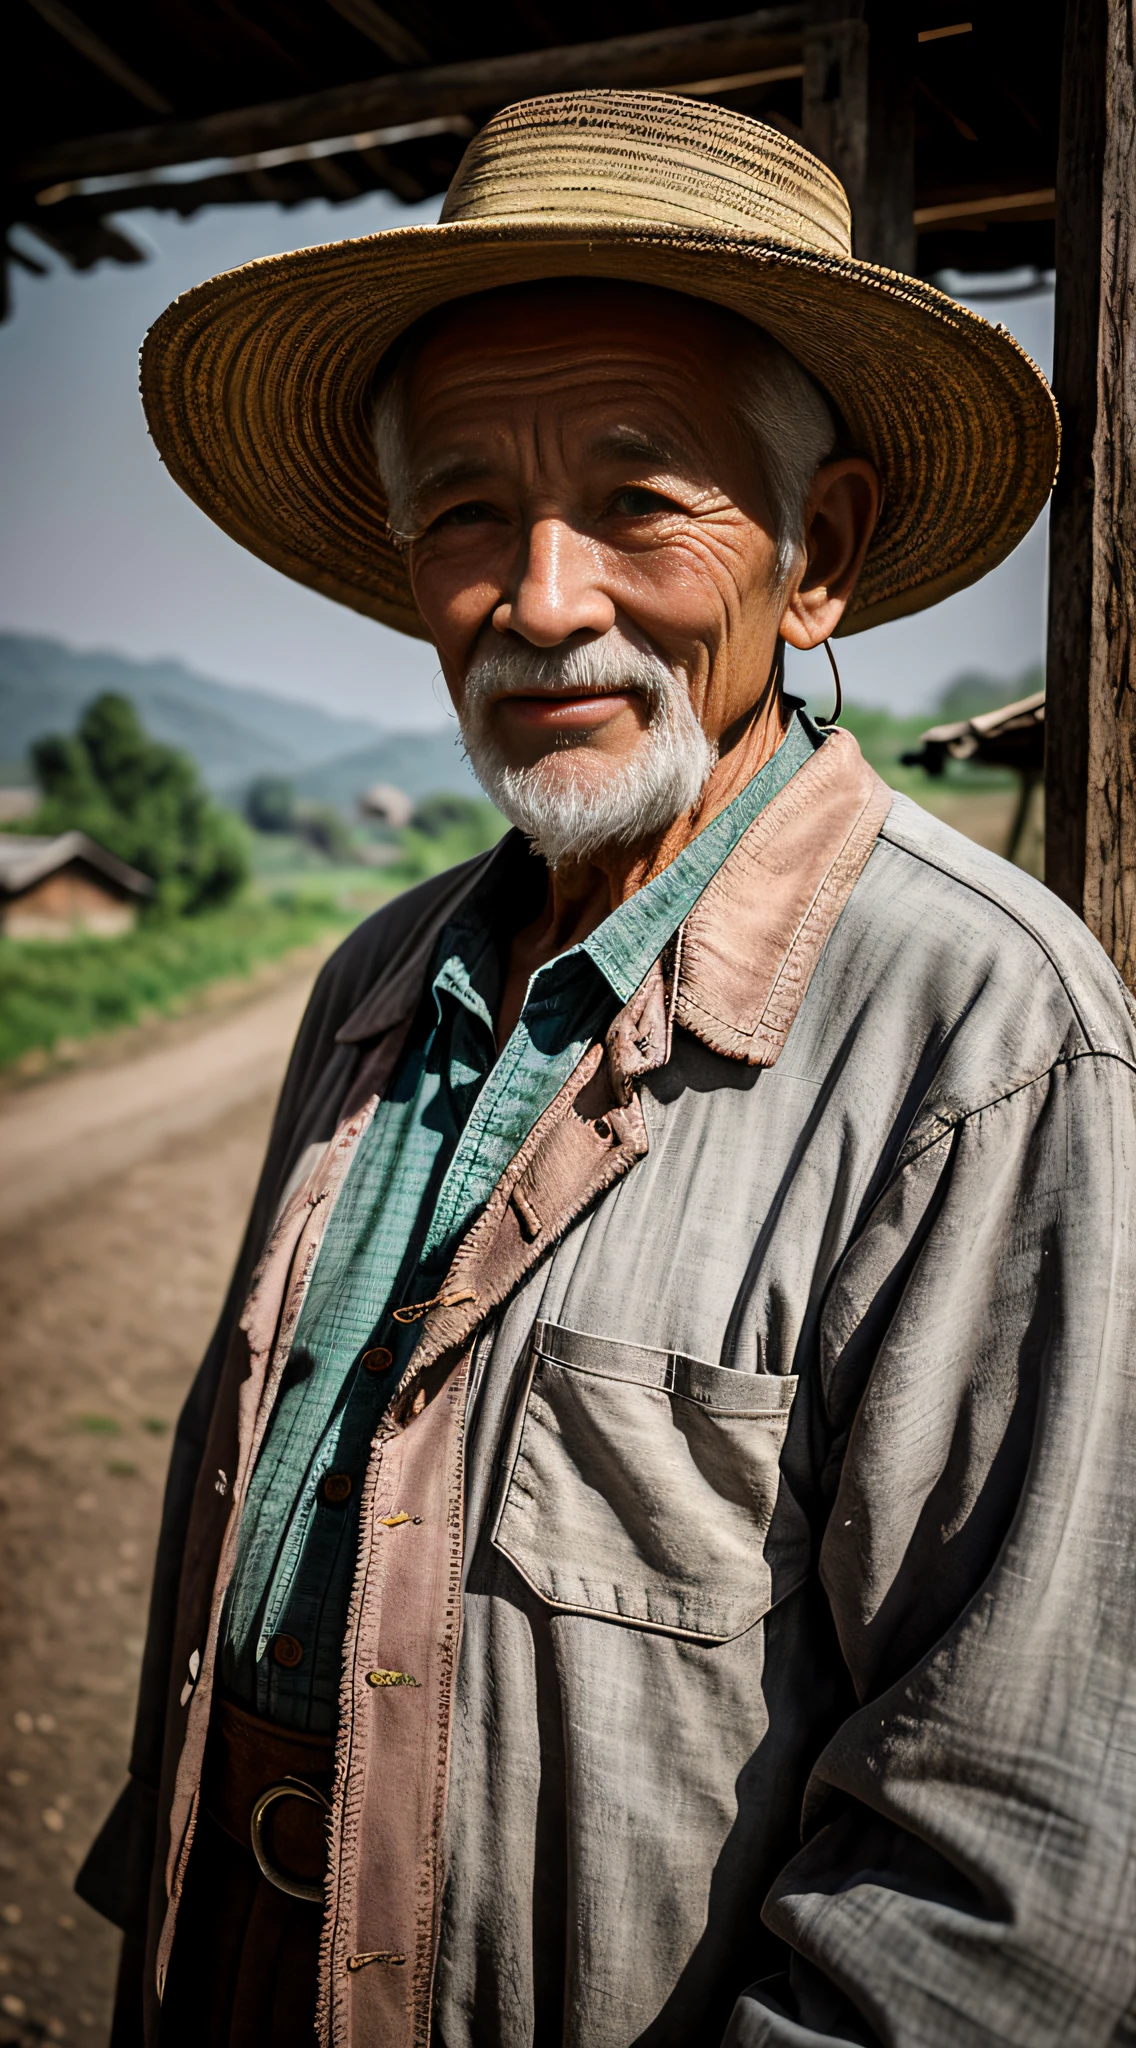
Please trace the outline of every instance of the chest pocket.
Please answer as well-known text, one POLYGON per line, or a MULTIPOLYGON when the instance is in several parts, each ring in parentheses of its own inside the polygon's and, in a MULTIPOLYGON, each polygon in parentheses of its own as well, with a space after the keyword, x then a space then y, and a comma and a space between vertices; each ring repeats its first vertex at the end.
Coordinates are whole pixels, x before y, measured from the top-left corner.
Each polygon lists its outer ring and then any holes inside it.
POLYGON ((680 1355, 591 1336, 540 1322, 534 1332, 531 1378, 493 1541, 543 1600, 558 1607, 704 1641, 725 1641, 746 1631, 807 1576, 810 1541, 804 1516, 782 1479, 779 1463, 797 1378, 740 1373, 680 1355))

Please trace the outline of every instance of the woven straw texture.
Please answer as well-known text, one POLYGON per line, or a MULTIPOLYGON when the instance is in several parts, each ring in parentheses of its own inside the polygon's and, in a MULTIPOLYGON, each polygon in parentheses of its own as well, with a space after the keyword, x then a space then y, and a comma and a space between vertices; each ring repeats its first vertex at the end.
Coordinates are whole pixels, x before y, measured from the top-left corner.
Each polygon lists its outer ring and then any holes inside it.
POLYGON ((142 353, 142 394, 151 433, 173 478, 231 537, 276 568, 336 600, 412 635, 424 636, 401 554, 391 539, 369 431, 367 395, 382 355, 405 328, 446 300, 540 278, 603 277, 650 284, 718 303, 755 322, 787 347, 832 397, 858 450, 876 462, 883 488, 883 511, 843 630, 855 631, 920 609, 972 583, 1009 553, 1031 526, 1051 489, 1059 449, 1056 409, 1043 376, 1011 338, 923 282, 852 259, 848 204, 840 183, 808 152, 762 122, 693 100, 653 93, 595 92, 549 96, 504 109, 470 144, 436 227, 408 228, 262 260, 213 279, 173 302, 148 335, 142 353))

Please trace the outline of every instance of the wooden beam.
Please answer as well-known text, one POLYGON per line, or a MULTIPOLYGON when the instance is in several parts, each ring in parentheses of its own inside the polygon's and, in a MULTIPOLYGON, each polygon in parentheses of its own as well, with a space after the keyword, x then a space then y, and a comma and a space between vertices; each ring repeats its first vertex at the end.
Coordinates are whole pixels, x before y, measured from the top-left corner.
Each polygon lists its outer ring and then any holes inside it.
POLYGON ((1136 987, 1136 676, 1132 667, 1136 618, 1136 241, 1131 202, 1131 167, 1136 146, 1136 88, 1126 0, 1070 0, 1066 21, 1057 192, 1057 278, 1054 382, 1063 422, 1063 459, 1051 511, 1046 773, 1046 880, 1087 921, 1131 987, 1136 987))
POLYGON ((373 0, 329 0, 332 6, 349 24, 379 47, 392 63, 407 65, 423 65, 430 62, 430 54, 420 40, 373 0))
POLYGON ((122 59, 61 0, 28 0, 44 22, 124 92, 154 113, 172 115, 173 109, 168 99, 122 59))
POLYGON ((1056 192, 1054 188, 1041 188, 1024 192, 989 194, 930 205, 915 209, 913 218, 916 229, 939 228, 963 221, 994 219, 1000 216, 1047 219, 1054 218, 1056 192))
POLYGON ((1088 809, 1085 862, 1084 914, 1130 987, 1136 987, 1136 470, 1136 225, 1133 215, 1132 167, 1136 157, 1136 88, 1130 0, 1108 0, 1100 251, 1101 264, 1097 362, 1097 413, 1093 450, 1093 578, 1088 705, 1088 809))
POLYGON ((917 42, 913 36, 910 0, 874 0, 869 10, 869 87, 867 176, 858 217, 854 222, 855 253, 871 261, 904 272, 914 272, 917 261, 917 236, 915 220, 915 89, 917 42))
POLYGON ((1093 451, 1097 413, 1097 354, 1100 301, 1100 241, 1103 163, 1106 19, 1100 0, 1070 0, 1066 13, 1062 68, 1055 245, 1056 274, 1053 383, 1062 421, 1062 456, 1050 508, 1050 567, 1047 672, 1045 880, 1080 915, 1084 913, 1085 837, 1087 819, 1088 697, 1091 651, 1094 486, 1093 451))
POLYGON ((834 15, 831 8, 821 5, 805 30, 802 100, 802 130, 805 143, 840 179, 849 197, 855 228, 864 199, 868 167, 869 113, 869 29, 866 22, 844 10, 834 15))
POLYGON ((37 149, 17 166, 16 181, 27 183, 105 175, 244 154, 430 116, 490 109, 538 93, 601 87, 667 88, 695 77, 729 75, 791 62, 799 55, 804 6, 791 3, 713 22, 694 23, 632 36, 409 71, 191 121, 170 122, 97 137, 74 138, 37 149))

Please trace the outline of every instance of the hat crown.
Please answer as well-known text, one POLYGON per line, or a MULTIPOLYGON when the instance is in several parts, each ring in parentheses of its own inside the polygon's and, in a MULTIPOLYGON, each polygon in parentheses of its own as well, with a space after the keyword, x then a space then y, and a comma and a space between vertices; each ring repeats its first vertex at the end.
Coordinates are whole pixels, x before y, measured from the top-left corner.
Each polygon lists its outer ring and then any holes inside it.
POLYGON ((455 175, 441 213, 442 223, 559 224, 617 220, 632 229, 637 225, 735 233, 832 258, 851 255, 851 216, 845 191, 836 177, 810 152, 765 122, 697 99, 655 92, 591 91, 549 95, 511 105, 490 119, 470 144, 455 175))

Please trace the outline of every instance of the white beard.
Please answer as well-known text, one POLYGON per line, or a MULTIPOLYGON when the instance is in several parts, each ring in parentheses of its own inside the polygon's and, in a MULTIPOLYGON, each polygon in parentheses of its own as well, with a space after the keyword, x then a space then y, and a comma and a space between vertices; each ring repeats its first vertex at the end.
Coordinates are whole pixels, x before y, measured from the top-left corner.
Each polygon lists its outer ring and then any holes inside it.
POLYGON ((540 650, 513 639, 480 661, 467 676, 460 724, 472 769, 495 806, 526 836, 550 867, 591 858, 604 847, 633 845, 663 830, 697 802, 717 761, 717 749, 697 722, 684 681, 656 654, 635 645, 614 628, 598 640, 569 649, 540 650), (537 688, 573 694, 632 689, 647 701, 648 723, 629 759, 615 762, 589 743, 587 734, 559 736, 549 754, 528 768, 511 768, 491 732, 492 699, 503 694, 525 694, 537 688), (565 773, 564 754, 574 757, 565 773))

